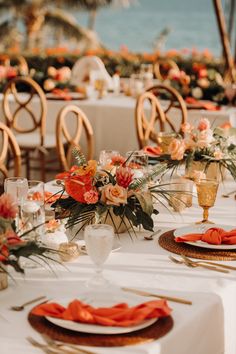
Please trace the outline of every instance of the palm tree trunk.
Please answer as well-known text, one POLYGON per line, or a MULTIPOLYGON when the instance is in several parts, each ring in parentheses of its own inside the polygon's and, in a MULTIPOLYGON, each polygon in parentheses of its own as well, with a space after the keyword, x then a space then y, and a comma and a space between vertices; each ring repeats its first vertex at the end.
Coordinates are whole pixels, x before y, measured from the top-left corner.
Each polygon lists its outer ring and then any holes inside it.
POLYGON ((96 17, 97 13, 97 10, 95 9, 89 11, 88 25, 88 29, 93 30, 94 30, 96 17))
POLYGON ((222 1, 220 0, 213 0, 213 3, 217 20, 217 22, 221 38, 222 47, 223 47, 224 58, 226 62, 226 66, 229 71, 230 78, 233 83, 234 81, 235 71, 234 66, 234 62, 232 54, 228 35, 226 25, 225 19, 222 7, 222 1))

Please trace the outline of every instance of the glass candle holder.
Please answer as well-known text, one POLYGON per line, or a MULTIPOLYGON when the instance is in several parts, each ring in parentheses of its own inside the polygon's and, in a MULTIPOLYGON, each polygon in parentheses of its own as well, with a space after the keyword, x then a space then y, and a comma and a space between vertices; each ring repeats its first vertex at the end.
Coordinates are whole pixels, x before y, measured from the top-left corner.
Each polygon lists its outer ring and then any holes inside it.
POLYGON ((127 160, 127 164, 126 165, 132 169, 133 174, 133 178, 140 178, 144 177, 147 171, 148 163, 148 155, 142 151, 135 151, 131 152, 131 151, 126 153, 127 160))

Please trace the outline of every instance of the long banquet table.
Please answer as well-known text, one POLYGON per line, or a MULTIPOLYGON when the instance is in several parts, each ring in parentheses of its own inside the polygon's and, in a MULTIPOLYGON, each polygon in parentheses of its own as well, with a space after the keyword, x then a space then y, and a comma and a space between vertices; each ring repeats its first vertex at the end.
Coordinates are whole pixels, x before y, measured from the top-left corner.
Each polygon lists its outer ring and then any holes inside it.
MULTIPOLYGON (((118 150, 122 155, 129 151, 138 149, 138 144, 135 127, 135 117, 134 119, 136 99, 122 95, 117 96, 112 93, 102 99, 73 100, 69 101, 54 99, 56 100, 47 100, 48 110, 47 114, 46 127, 47 133, 55 134, 56 119, 59 112, 62 107, 68 104, 76 104, 85 112, 91 123, 94 131, 95 145, 95 158, 98 158, 100 151, 105 149, 110 150, 118 150)), ((223 107, 218 111, 210 111, 194 109, 188 111, 188 120, 194 125, 202 117, 206 117, 210 120, 212 127, 218 126, 227 121, 231 120, 233 125, 236 126, 236 108, 223 107)), ((32 104, 32 108, 33 112, 39 112, 39 101, 35 98, 32 104)), ((174 119, 179 119, 179 109, 173 109, 170 113, 174 119)), ((0 120, 4 120, 3 114, 0 110, 0 120)), ((162 104, 165 108, 166 102, 162 100, 162 104)), ((0 103, 2 100, 2 94, 0 94, 0 103)), ((73 130, 73 126, 70 128, 73 130)))
MULTIPOLYGON (((117 285, 136 288, 187 299, 193 302, 192 306, 169 302, 173 312, 174 327, 168 334, 156 341, 136 346, 107 348, 85 347, 97 354, 120 354, 124 353, 139 354, 236 354, 236 271, 231 271, 227 274, 220 273, 200 268, 189 268, 184 265, 178 265, 171 262, 168 257, 170 253, 158 246, 158 236, 152 241, 147 241, 142 237, 147 233, 141 230, 132 241, 127 233, 120 235, 121 250, 111 253, 105 267, 105 276, 117 285)), ((41 352, 27 342, 26 337, 30 336, 42 342, 41 336, 31 328, 27 320, 27 316, 30 306, 21 312, 14 312, 9 310, 10 305, 17 304, 41 295, 46 295, 48 299, 78 296, 86 281, 91 275, 93 271, 92 263, 87 255, 81 255, 77 260, 66 264, 66 269, 59 265, 54 267, 55 274, 44 268, 27 269, 24 278, 14 272, 15 283, 11 279, 8 289, 0 291, 0 354, 18 353, 32 354, 41 352)), ((181 214, 171 213, 162 207, 158 206, 160 212, 155 219, 155 230, 159 229, 163 232, 193 223, 201 218, 202 211, 197 205, 196 197, 192 207, 184 210, 181 214)), ((235 188, 235 182, 228 181, 221 185, 215 207, 210 210, 210 217, 216 223, 226 225, 235 225, 236 201, 232 196, 227 199, 221 197, 222 193, 226 193, 235 188)), ((140 301, 148 301, 148 298, 142 297, 140 301)), ((230 261, 230 265, 236 265, 236 261, 230 261)))

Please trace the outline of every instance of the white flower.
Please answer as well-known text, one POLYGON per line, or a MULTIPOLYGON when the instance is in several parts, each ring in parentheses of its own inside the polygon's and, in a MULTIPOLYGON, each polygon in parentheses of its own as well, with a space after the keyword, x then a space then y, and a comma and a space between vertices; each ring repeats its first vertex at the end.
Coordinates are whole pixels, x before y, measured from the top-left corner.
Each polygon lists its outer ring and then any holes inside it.
POLYGON ((199 132, 198 136, 197 143, 196 142, 197 147, 201 148, 210 147, 211 144, 214 140, 213 135, 213 131, 210 129, 206 130, 204 130, 199 132))

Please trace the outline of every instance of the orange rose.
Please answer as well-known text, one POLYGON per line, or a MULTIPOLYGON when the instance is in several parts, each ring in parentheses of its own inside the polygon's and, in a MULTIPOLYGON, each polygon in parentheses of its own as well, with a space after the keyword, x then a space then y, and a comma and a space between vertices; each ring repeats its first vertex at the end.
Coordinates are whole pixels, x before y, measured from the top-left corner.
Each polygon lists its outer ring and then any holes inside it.
POLYGON ((127 202, 127 190, 124 188, 116 184, 117 185, 108 184, 102 189, 101 200, 103 202, 108 205, 114 205, 119 206, 122 204, 126 204, 127 202))
POLYGON ((169 153, 170 153, 172 161, 173 160, 182 160, 184 155, 185 149, 185 142, 183 140, 177 139, 173 139, 168 148, 169 153))

